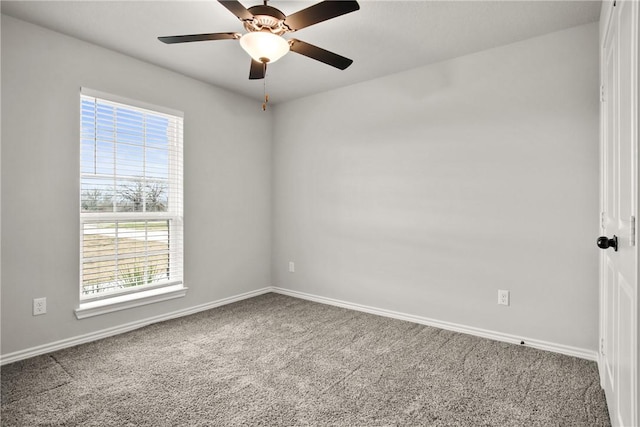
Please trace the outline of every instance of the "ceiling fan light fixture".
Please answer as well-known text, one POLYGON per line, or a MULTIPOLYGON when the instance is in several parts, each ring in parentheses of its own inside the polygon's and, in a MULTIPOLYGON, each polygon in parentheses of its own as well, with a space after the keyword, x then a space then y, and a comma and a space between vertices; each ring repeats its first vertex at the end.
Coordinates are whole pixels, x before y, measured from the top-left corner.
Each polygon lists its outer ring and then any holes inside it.
POLYGON ((285 55, 289 50, 289 43, 283 38, 268 31, 257 31, 244 34, 240 39, 240 46, 255 60, 264 63, 273 63, 285 55))

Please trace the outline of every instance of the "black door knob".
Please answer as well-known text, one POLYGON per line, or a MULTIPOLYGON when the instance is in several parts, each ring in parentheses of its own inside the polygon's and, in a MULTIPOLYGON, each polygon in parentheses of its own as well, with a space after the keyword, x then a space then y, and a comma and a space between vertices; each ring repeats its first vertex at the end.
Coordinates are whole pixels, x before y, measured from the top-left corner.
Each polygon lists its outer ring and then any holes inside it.
POLYGON ((609 239, 608 237, 604 236, 600 236, 597 240, 597 246, 602 249, 606 249, 610 247, 614 248, 615 251, 619 250, 618 249, 618 239, 616 235, 614 235, 613 238, 609 239))

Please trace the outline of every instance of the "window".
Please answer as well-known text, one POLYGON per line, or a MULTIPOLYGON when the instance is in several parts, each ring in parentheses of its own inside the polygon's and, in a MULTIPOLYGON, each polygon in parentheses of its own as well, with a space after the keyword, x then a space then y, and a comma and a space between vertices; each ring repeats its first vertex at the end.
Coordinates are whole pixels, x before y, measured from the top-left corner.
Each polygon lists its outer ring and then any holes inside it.
POLYGON ((81 130, 80 134, 81 152, 80 182, 81 262, 80 296, 81 304, 100 300, 125 301, 141 297, 138 295, 128 298, 122 296, 146 292, 150 295, 159 295, 158 288, 174 289, 183 287, 182 132, 182 114, 92 91, 83 88, 81 92, 81 130))

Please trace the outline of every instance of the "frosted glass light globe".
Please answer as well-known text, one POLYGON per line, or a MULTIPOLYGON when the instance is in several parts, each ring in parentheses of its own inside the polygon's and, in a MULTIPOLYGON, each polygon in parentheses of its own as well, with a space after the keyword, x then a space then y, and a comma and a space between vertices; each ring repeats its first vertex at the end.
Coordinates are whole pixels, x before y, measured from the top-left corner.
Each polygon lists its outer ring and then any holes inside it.
POLYGON ((262 31, 245 33, 240 39, 240 46, 255 60, 262 63, 272 63, 276 61, 286 54, 289 50, 289 43, 283 38, 270 32, 262 31))

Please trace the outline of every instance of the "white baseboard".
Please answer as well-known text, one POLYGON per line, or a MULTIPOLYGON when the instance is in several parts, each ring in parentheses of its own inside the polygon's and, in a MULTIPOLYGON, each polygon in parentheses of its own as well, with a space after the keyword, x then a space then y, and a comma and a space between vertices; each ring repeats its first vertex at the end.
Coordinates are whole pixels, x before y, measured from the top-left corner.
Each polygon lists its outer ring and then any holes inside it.
POLYGON ((358 304, 301 292, 272 286, 184 309, 132 322, 74 337, 69 338, 15 352, 0 356, 0 365, 6 364, 55 351, 123 333, 155 323, 189 315, 271 292, 316 302, 411 322, 514 344, 519 344, 523 340, 526 346, 594 361, 599 361, 597 352, 580 348, 517 336, 459 324, 358 304))
POLYGON ((274 291, 271 286, 260 289, 188 308, 128 323, 82 335, 53 342, 0 356, 0 365, 3 365, 36 356, 78 345, 127 332, 133 330, 155 323, 189 315, 257 296, 274 291))
POLYGON ((273 287, 272 292, 307 300, 373 314, 416 323, 490 339, 498 341, 521 345, 524 340, 524 345, 535 348, 598 362, 598 353, 595 351, 539 340, 473 327, 429 318, 387 310, 306 293, 277 287, 273 287))

